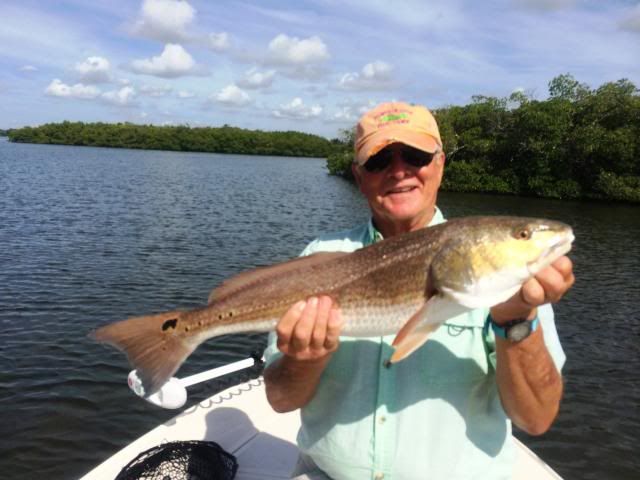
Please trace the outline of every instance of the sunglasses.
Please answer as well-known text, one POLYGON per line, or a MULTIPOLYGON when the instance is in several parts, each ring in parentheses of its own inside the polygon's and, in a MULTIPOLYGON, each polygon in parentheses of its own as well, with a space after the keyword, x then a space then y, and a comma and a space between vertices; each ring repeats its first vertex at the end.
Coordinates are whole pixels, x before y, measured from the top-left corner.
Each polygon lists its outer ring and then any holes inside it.
MULTIPOLYGON (((409 146, 403 145, 400 151, 401 157, 406 164, 418 168, 426 166, 431 162, 435 154, 423 151, 409 146)), ((364 165, 364 168, 371 173, 378 173, 383 171, 391 164, 395 152, 395 148, 388 147, 381 150, 369 158, 364 165)))

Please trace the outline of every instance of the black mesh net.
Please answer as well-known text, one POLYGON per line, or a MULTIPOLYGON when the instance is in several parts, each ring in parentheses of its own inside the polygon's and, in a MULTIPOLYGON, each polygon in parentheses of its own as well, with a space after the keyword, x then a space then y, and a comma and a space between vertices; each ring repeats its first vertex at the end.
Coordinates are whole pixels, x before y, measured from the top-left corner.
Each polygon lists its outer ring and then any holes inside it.
POLYGON ((141 453, 122 469, 115 480, 231 480, 235 477, 238 466, 235 457, 221 448, 217 443, 208 441, 180 441, 159 445, 141 453))

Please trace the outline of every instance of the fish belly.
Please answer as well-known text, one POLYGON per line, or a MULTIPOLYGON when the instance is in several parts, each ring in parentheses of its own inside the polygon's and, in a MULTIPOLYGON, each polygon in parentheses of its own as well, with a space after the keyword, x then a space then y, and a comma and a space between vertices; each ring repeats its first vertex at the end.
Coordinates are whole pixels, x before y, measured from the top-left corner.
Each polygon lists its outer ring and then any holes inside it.
POLYGON ((341 310, 343 318, 344 324, 341 334, 347 336, 361 337, 382 336, 394 334, 417 312, 424 302, 423 300, 415 300, 396 303, 368 303, 364 302, 360 305, 348 306, 343 306, 341 310))

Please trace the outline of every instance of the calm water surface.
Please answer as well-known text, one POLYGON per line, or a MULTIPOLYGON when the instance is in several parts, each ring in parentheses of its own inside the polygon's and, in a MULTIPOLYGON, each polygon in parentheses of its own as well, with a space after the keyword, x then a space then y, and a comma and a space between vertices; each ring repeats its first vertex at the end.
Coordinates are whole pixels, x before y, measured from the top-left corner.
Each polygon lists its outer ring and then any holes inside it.
MULTIPOLYGON (((323 160, 260 157, 11 144, 0 138, 0 430, 0 477, 10 479, 75 479, 123 446, 176 413, 158 409, 132 396, 125 383, 129 369, 122 354, 89 341, 86 334, 97 326, 133 315, 203 304, 210 290, 224 278, 245 269, 294 257, 316 234, 347 227, 367 219, 367 210, 357 191, 345 181, 327 175, 323 160)), ((442 194, 439 205, 449 217, 473 214, 507 214, 550 217, 573 224, 577 239, 572 253, 578 284, 556 309, 558 328, 568 359, 565 369, 566 393, 558 420, 550 432, 536 439, 517 434, 566 479, 637 479, 640 465, 637 449, 640 439, 640 282, 640 207, 454 194, 442 194)), ((264 335, 236 335, 211 340, 197 350, 179 372, 183 376, 246 357, 264 347, 264 335)), ((246 372, 190 389, 190 404, 257 373, 246 372)))

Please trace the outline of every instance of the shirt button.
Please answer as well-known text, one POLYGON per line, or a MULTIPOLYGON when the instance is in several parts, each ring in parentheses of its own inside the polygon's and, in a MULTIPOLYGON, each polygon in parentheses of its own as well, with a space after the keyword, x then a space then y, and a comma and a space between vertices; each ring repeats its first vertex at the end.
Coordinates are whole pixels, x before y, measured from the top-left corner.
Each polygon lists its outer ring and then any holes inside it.
POLYGON ((384 473, 379 472, 375 474, 374 479, 377 480, 383 480, 384 476, 384 473))
POLYGON ((378 421, 380 424, 384 424, 386 421, 386 417, 384 416, 380 416, 378 420, 378 421))

